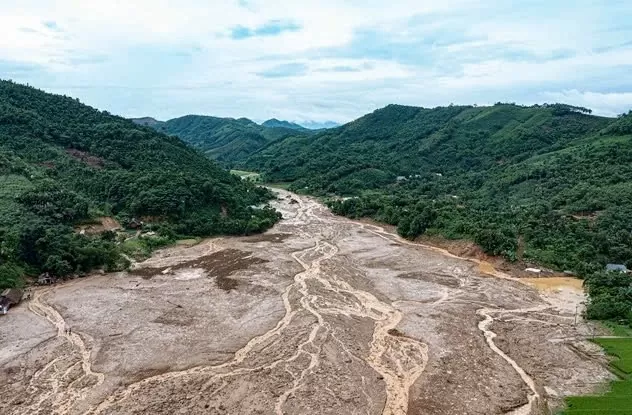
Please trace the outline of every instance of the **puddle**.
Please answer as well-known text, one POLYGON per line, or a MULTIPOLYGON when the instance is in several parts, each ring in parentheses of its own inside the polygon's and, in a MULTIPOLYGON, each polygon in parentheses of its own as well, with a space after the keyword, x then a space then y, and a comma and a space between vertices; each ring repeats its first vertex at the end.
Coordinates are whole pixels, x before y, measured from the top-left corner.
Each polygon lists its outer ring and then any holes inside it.
POLYGON ((481 261, 479 264, 479 272, 484 274, 493 275, 494 275, 496 271, 494 267, 491 263, 485 261, 481 261))
POLYGON ((583 280, 571 277, 549 277, 545 278, 523 278, 520 280, 542 291, 557 291, 563 289, 570 289, 578 292, 583 293, 583 280))

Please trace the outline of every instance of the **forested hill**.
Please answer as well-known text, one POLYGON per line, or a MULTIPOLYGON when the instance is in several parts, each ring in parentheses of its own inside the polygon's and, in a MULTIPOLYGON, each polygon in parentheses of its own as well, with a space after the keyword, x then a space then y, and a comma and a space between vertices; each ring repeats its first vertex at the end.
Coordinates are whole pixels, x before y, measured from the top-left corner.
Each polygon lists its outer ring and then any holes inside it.
POLYGON ((189 144, 201 150, 208 156, 228 166, 245 159, 252 154, 274 141, 291 136, 297 136, 306 137, 312 133, 305 129, 299 130, 273 123, 268 126, 259 125, 246 118, 235 119, 193 115, 188 115, 153 126, 160 131, 177 136, 189 144))
POLYGON ((264 122, 261 124, 263 127, 274 128, 285 128, 297 130, 302 131, 307 131, 308 129, 298 124, 287 121, 278 120, 273 118, 264 122))
POLYGON ((84 272, 96 267, 116 269, 124 265, 120 247, 114 234, 108 233, 98 236, 81 235, 72 228, 76 223, 89 221, 101 216, 115 216, 123 225, 135 219, 151 222, 151 229, 159 233, 152 243, 161 243, 179 236, 200 236, 221 233, 242 234, 264 230, 278 220, 274 210, 250 208, 268 199, 268 191, 251 185, 230 174, 178 139, 135 124, 129 121, 89 107, 72 98, 44 93, 33 88, 0 80, 0 286, 20 284, 22 275, 48 271, 58 276, 84 272))
MULTIPOLYGON (((343 126, 309 138, 288 138, 274 143, 250 157, 246 167, 263 172, 267 180, 292 182, 293 189, 318 195, 356 196, 341 202, 330 203, 335 212, 354 217, 365 216, 396 225, 403 236, 413 238, 423 234, 439 234, 445 237, 474 240, 489 253, 552 267, 560 271, 568 270, 587 276, 604 269, 606 263, 632 264, 632 115, 613 119, 590 115, 588 110, 559 104, 528 107, 506 104, 498 104, 490 107, 453 106, 429 109, 391 105, 343 126)), ((631 282, 624 279, 611 284, 615 292, 603 291, 602 308, 590 307, 589 312, 602 317, 625 317, 632 307, 631 282)))

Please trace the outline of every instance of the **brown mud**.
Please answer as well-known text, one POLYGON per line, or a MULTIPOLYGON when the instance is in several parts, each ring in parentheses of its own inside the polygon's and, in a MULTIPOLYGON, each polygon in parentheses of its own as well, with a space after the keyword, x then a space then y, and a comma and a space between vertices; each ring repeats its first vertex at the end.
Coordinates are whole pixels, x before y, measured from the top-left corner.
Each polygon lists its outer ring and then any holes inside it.
POLYGON ((0 319, 0 410, 8 414, 391 414, 539 414, 561 405, 564 396, 594 391, 610 378, 603 354, 586 340, 592 328, 580 319, 575 323, 584 292, 567 286, 537 287, 500 271, 483 258, 465 259, 442 249, 406 241, 379 225, 334 217, 319 202, 293 195, 297 203, 289 203, 286 192, 277 204, 285 219, 266 234, 240 238, 215 238, 190 246, 177 246, 161 250, 130 272, 94 276, 35 291, 34 298, 0 319))

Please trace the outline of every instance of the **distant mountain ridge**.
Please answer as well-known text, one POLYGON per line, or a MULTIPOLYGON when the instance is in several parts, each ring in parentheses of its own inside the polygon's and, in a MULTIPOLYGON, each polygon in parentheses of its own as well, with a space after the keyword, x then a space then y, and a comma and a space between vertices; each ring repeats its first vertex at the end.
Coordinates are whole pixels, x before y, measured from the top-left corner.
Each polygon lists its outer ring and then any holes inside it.
POLYGON ((313 133, 306 129, 287 128, 283 122, 267 124, 270 126, 262 126, 246 118, 235 119, 196 115, 189 115, 169 120, 163 123, 154 123, 151 127, 170 135, 174 135, 203 152, 209 157, 229 166, 236 162, 247 159, 250 155, 274 141, 291 136, 307 136, 313 133))
POLYGON ((273 118, 261 124, 263 126, 270 127, 274 127, 289 128, 299 130, 306 130, 317 131, 335 128, 341 125, 337 123, 332 121, 317 122, 319 121, 313 121, 291 122, 283 120, 279 120, 275 118, 273 118))
POLYGON ((273 118, 262 123, 261 125, 265 127, 272 128, 285 128, 297 130, 306 130, 308 129, 298 124, 287 121, 282 121, 275 118, 273 118))
POLYGON ((314 130, 320 130, 336 128, 341 126, 342 125, 338 123, 333 121, 325 121, 321 122, 315 121, 303 121, 299 124, 307 129, 314 130))
POLYGON ((336 123, 329 121, 323 123, 311 121, 306 123, 307 127, 297 123, 273 118, 259 124, 247 118, 228 118, 200 115, 188 115, 164 121, 159 121, 152 117, 143 117, 130 119, 136 124, 152 128, 158 131, 177 136, 187 143, 199 149, 209 157, 216 160, 229 167, 244 161, 251 155, 277 140, 289 137, 307 137, 324 131, 328 128, 337 127, 336 123))

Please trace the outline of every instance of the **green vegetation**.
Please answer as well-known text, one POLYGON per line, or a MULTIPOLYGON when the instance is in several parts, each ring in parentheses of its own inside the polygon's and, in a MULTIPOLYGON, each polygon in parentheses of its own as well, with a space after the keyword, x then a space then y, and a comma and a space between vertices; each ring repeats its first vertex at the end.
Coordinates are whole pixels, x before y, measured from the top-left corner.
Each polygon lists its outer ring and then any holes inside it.
POLYGON ((291 123, 273 122, 271 119, 267 126, 259 125, 250 120, 243 118, 237 119, 206 116, 189 115, 179 118, 173 119, 163 123, 147 123, 146 119, 139 119, 139 121, 168 134, 177 136, 187 143, 201 150, 208 156, 228 167, 233 167, 240 161, 245 159, 256 151, 277 140, 296 135, 307 136, 311 134, 310 130, 295 128, 291 123))
POLYGON ((261 176, 259 173, 240 170, 231 170, 230 173, 238 176, 245 180, 248 180, 254 182, 260 182, 261 180, 261 176))
POLYGON ((632 327, 632 277, 626 273, 612 272, 597 272, 586 277, 584 284, 590 296, 590 301, 586 312, 588 318, 602 320, 610 320, 625 324, 627 324, 632 327))
POLYGON ((261 125, 265 127, 272 128, 284 128, 297 130, 302 131, 308 131, 308 129, 298 124, 286 121, 284 121, 273 118, 262 123, 261 125))
POLYGON ((573 397, 567 398, 568 409, 564 411, 564 415, 583 414, 597 415, 606 414, 632 414, 632 338, 618 339, 599 338, 594 340, 600 345, 611 355, 617 357, 611 363, 616 373, 620 375, 622 379, 618 381, 612 382, 608 392, 599 396, 593 396, 573 397))
POLYGON ((610 321, 606 321, 601 323, 611 331, 613 336, 624 337, 632 337, 632 327, 625 325, 618 324, 610 321))
POLYGON ((632 321, 632 278, 626 275, 610 276, 601 272, 607 263, 620 263, 632 267, 632 161, 632 113, 616 119, 592 116, 588 109, 559 104, 527 107, 500 103, 490 107, 453 106, 430 109, 391 105, 341 127, 307 137, 291 136, 272 142, 252 155, 243 165, 248 169, 261 171, 265 182, 292 182, 291 190, 322 196, 335 196, 329 205, 335 213, 352 217, 368 217, 397 226, 400 235, 411 239, 424 234, 476 241, 487 253, 547 266, 559 271, 571 271, 587 278, 591 299, 588 309, 589 317, 632 321))
POLYGON ((265 230, 278 220, 278 214, 272 208, 254 209, 249 206, 259 205, 271 197, 270 192, 230 174, 179 140, 84 105, 75 99, 51 94, 7 81, 0 81, 0 287, 22 285, 24 274, 36 275, 41 272, 50 272, 57 276, 83 273, 99 266, 109 270, 125 268, 127 261, 121 252, 146 251, 173 241, 178 237, 205 236, 217 234, 247 234, 265 230), (116 217, 123 225, 145 220, 145 229, 156 231, 156 237, 124 243, 112 231, 96 235, 81 234, 72 229, 75 225, 103 215, 116 217))

